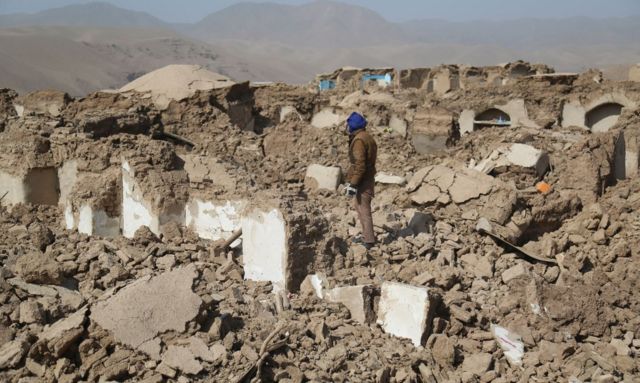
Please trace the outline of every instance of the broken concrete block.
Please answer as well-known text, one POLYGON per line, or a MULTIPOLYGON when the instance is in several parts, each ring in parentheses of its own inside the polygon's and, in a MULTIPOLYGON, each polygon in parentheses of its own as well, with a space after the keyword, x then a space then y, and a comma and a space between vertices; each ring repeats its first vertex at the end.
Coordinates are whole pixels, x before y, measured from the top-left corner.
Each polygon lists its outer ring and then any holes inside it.
POLYGON ((286 281, 286 262, 288 257, 286 242, 286 223, 282 214, 277 208, 267 212, 256 210, 242 217, 242 225, 243 239, 242 244, 243 252, 244 274, 245 279, 259 281, 270 281, 280 290, 285 289, 286 281))
MULTIPOLYGON (((316 245, 322 241, 327 230, 326 219, 322 211, 308 207, 303 203, 298 204, 289 202, 280 208, 263 209, 265 207, 249 209, 242 219, 242 240, 244 275, 245 280, 268 281, 272 283, 276 291, 298 291, 305 277, 313 272, 313 263, 317 254, 316 245)), ((279 206, 275 201, 271 206, 279 206)))
POLYGON ((185 207, 185 218, 186 226, 191 228, 200 238, 214 240, 227 239, 240 227, 241 221, 241 213, 247 204, 243 201, 229 201, 221 202, 205 201, 196 198, 191 200, 185 207))
POLYGON ((184 332, 187 323, 193 320, 199 312, 202 302, 199 296, 192 292, 192 285, 198 274, 194 264, 174 271, 164 273, 152 278, 148 277, 138 280, 122 289, 114 295, 98 302, 93 307, 91 313, 91 319, 103 328, 110 331, 116 341, 144 351, 145 343, 153 341, 158 334, 168 331, 184 332))
POLYGON ((353 319, 362 324, 367 324, 372 323, 375 318, 375 314, 373 311, 373 305, 372 286, 361 285, 359 286, 355 286, 339 287, 326 291, 325 299, 331 302, 341 303, 348 308, 353 319))
POLYGON ((381 172, 377 173, 375 177, 375 183, 386 184, 403 185, 406 183, 406 179, 403 177, 399 176, 395 176, 388 174, 381 172))
POLYGON ((540 176, 544 174, 549 167, 550 161, 547 153, 532 146, 523 144, 516 143, 511 146, 506 154, 506 158, 511 164, 523 167, 536 169, 537 174, 540 176))
POLYGON ((505 284, 507 284, 512 280, 526 276, 530 273, 528 270, 522 263, 518 263, 518 264, 506 270, 502 274, 502 279, 505 284))
POLYGON ((305 179, 305 186, 312 190, 323 190, 336 191, 342 177, 341 167, 329 167, 316 164, 311 164, 307 169, 305 179))
POLYGON ((173 345, 168 347, 167 351, 163 355, 162 362, 170 367, 181 371, 187 374, 194 375, 198 374, 199 372, 203 370, 203 366, 196 360, 189 348, 173 345))
POLYGON ((393 282, 384 282, 381 288, 381 295, 378 308, 378 322, 386 332, 399 337, 410 339, 415 346, 420 346, 423 342, 424 337, 428 337, 431 330, 431 324, 434 308, 427 288, 413 286, 405 284, 393 282))

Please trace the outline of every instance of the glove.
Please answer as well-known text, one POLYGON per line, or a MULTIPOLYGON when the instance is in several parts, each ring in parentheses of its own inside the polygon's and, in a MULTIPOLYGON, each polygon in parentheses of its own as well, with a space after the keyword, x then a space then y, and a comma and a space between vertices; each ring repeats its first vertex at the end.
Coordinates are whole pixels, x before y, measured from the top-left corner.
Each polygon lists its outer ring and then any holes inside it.
POLYGON ((357 191, 357 189, 352 186, 350 185, 352 184, 347 183, 345 186, 344 191, 346 196, 348 197, 352 197, 356 195, 357 191))

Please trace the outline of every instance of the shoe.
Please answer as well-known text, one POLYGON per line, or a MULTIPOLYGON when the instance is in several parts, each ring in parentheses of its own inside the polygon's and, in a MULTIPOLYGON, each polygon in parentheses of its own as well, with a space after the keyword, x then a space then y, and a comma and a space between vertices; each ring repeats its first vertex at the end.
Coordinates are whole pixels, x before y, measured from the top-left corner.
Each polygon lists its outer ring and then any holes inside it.
POLYGON ((369 250, 375 246, 375 243, 363 243, 363 246, 368 250, 369 250))

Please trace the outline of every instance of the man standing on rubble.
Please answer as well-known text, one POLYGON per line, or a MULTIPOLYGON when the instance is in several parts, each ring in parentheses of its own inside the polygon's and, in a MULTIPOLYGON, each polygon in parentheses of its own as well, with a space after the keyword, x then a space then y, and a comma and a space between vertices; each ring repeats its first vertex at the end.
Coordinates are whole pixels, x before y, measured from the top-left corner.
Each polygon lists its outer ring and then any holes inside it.
POLYGON ((354 206, 358 215, 362 228, 362 238, 354 240, 354 242, 360 242, 368 249, 374 246, 376 241, 373 226, 371 207, 371 202, 374 195, 374 189, 376 169, 377 145, 372 136, 366 131, 367 121, 360 113, 353 112, 347 120, 347 130, 349 134, 349 154, 350 166, 347 173, 347 183, 345 189, 345 194, 350 197, 354 197, 354 206))

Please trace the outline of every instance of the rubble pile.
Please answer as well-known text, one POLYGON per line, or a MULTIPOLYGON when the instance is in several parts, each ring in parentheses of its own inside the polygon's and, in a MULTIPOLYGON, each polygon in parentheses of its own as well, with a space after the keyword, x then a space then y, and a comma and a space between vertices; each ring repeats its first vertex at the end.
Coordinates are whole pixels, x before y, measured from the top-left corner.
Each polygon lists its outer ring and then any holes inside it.
POLYGON ((204 84, 197 70, 184 71, 170 84, 146 83, 121 92, 100 92, 76 99, 52 90, 17 96, 12 90, 0 90, 0 378, 8 382, 323 382, 636 382, 640 373, 640 268, 639 85, 628 82, 604 82, 594 71, 572 75, 555 74, 547 66, 520 63, 484 68, 448 66, 401 71, 346 68, 320 77, 310 86, 232 84, 213 76, 204 84), (360 232, 355 212, 340 186, 348 164, 348 139, 343 126, 349 111, 363 112, 379 148, 373 216, 378 245, 369 250, 351 240, 360 232))

